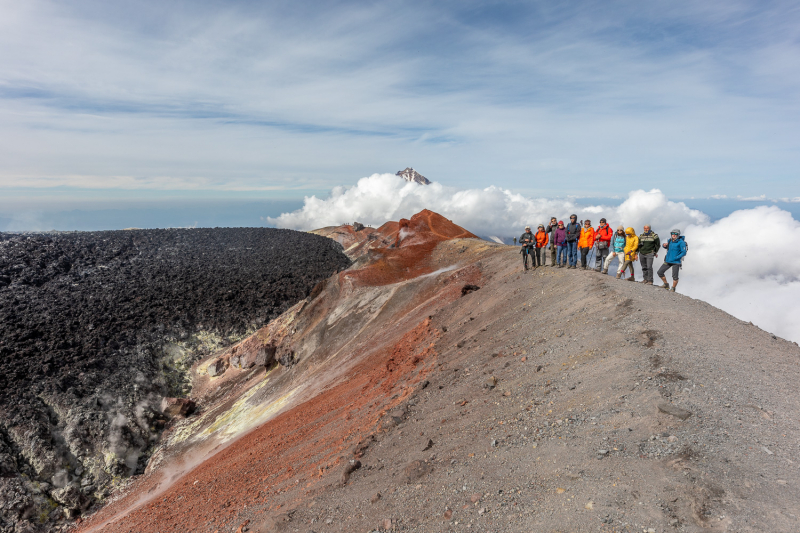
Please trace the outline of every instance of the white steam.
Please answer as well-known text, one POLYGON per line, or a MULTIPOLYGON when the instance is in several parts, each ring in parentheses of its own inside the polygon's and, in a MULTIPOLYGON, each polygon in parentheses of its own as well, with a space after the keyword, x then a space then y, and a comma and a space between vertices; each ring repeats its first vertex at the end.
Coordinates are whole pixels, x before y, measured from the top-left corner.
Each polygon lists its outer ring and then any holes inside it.
MULTIPOLYGON (((590 219, 595 227, 603 216, 613 226, 633 226, 639 234, 644 224, 649 224, 666 241, 672 228, 682 229, 690 248, 681 273, 680 292, 706 301, 740 318, 788 339, 800 342, 800 224, 787 212, 775 207, 760 207, 738 211, 714 223, 702 212, 688 208, 684 203, 670 201, 658 189, 633 191, 620 206, 579 206, 570 199, 530 198, 493 186, 482 189, 459 190, 434 183, 426 186, 402 180, 391 174, 376 174, 359 180, 354 187, 334 187, 329 198, 307 197, 302 209, 267 220, 278 227, 308 230, 357 221, 377 227, 387 221, 408 218, 422 209, 431 209, 478 235, 517 236, 528 225, 547 224, 551 215, 566 221, 573 212, 581 219, 590 219)), ((656 261, 656 268, 663 262, 663 249, 656 261)))

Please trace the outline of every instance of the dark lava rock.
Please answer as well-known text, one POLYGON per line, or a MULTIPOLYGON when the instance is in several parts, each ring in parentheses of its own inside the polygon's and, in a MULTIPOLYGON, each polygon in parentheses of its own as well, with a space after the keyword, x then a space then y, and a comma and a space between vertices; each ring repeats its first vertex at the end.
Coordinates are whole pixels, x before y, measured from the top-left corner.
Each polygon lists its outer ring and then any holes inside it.
MULTIPOLYGON (((48 517, 75 516, 109 493, 115 482, 142 471, 167 420, 160 408, 163 397, 181 398, 189 393, 188 371, 194 362, 236 342, 310 294, 318 283, 351 264, 335 241, 308 233, 265 228, 216 228, 28 234, 0 234, 0 502, 0 531, 4 532, 28 521, 41 531, 48 531, 48 517), (53 509, 53 501, 70 501, 53 509)), ((245 364, 272 363, 274 352, 254 353, 245 364)), ((281 354, 289 364, 291 354, 281 354)))

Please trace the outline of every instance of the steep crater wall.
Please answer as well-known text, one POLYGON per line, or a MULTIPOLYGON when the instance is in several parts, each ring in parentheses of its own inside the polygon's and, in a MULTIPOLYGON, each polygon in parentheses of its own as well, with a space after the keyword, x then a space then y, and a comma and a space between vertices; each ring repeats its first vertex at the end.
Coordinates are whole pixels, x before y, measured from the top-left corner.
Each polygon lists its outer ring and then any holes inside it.
POLYGON ((253 228, 249 229, 185 229, 13 235, 0 233, 0 502, 0 531, 53 529, 53 521, 78 515, 109 494, 111 486, 142 470, 165 422, 158 408, 163 395, 184 396, 190 392, 185 373, 197 359, 244 337, 308 295, 318 282, 351 264, 337 244, 323 237, 287 230, 253 228))

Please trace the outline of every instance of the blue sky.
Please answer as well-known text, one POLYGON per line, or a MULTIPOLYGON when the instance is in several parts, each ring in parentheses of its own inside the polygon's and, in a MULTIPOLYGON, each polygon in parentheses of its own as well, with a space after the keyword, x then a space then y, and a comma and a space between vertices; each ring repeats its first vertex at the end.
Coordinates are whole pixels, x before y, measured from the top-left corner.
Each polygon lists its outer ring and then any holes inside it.
POLYGON ((429 178, 452 187, 502 186, 529 195, 623 196, 633 189, 658 187, 671 197, 754 196, 793 198, 800 196, 800 6, 795 2, 390 2, 132 2, 0 0, 0 196, 34 201, 40 197, 79 199, 197 197, 292 199, 354 183, 363 176, 414 166, 429 178))

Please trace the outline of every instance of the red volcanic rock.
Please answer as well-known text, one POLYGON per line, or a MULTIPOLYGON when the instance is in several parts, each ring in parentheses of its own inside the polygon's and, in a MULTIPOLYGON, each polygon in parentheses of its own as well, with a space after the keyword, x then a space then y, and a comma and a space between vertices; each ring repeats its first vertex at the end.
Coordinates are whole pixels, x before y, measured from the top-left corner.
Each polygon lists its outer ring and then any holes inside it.
POLYGON ((189 399, 183 398, 178 398, 164 397, 160 407, 163 414, 169 418, 173 418, 177 416, 185 416, 192 413, 196 406, 195 402, 189 399))

